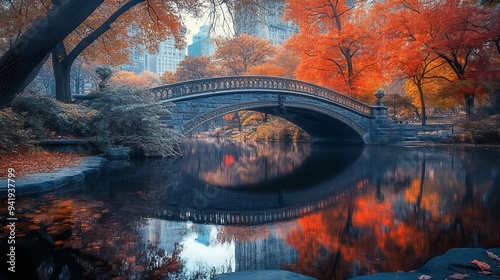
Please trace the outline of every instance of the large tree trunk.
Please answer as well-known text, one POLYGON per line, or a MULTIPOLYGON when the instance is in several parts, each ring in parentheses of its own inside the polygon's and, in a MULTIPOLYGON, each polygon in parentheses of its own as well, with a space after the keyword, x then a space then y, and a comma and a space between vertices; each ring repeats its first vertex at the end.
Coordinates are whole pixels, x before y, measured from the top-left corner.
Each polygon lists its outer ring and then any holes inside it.
POLYGON ((82 40, 67 54, 63 40, 52 50, 54 64, 53 62, 56 85, 56 100, 66 103, 70 103, 72 98, 71 89, 71 68, 74 62, 81 53, 83 51, 91 44, 107 31, 111 28, 111 24, 115 22, 117 19, 131 8, 140 3, 146 0, 130 0, 113 13, 113 14, 96 29, 82 40))
POLYGON ((81 24, 104 0, 66 0, 60 5, 48 12, 47 16, 36 23, 18 38, 0 60, 0 98, 0 108, 7 106, 20 91, 23 85, 30 74, 51 50, 52 48, 60 42, 81 24))
POLYGON ((63 42, 60 42, 52 51, 52 55, 53 69, 56 87, 56 100, 66 103, 70 103, 72 98, 71 93, 71 76, 70 74, 72 62, 67 57, 63 42))
POLYGON ((419 81, 415 83, 417 83, 417 87, 419 92, 419 96, 421 103, 421 123, 422 125, 426 125, 426 117, 427 119, 426 110, 424 95, 424 92, 422 87, 422 83, 423 82, 419 81))
POLYGON ((475 97, 474 94, 469 94, 464 96, 466 116, 470 117, 470 115, 471 117, 473 112, 474 106, 474 101, 475 97))
POLYGON ((54 75, 56 87, 56 100, 66 103, 71 103, 71 90, 70 75, 70 71, 66 65, 62 63, 53 62, 54 75))

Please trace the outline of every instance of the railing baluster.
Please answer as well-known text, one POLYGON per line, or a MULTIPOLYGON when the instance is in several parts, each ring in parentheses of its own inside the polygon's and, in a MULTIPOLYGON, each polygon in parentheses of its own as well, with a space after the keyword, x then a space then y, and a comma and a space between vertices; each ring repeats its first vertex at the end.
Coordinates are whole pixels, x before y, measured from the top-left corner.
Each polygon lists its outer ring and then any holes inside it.
POLYGON ((371 107, 342 94, 329 89, 307 83, 301 81, 272 77, 258 77, 254 76, 250 77, 241 76, 239 77, 224 77, 191 81, 168 85, 151 89, 155 99, 159 101, 212 91, 238 89, 257 89, 284 90, 312 95, 346 107, 363 114, 371 116, 371 107))

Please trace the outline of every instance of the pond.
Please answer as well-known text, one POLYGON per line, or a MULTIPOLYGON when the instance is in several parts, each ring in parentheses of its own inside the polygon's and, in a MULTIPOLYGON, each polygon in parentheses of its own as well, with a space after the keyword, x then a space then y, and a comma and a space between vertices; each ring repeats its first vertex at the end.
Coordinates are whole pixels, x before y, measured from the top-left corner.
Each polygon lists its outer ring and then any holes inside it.
MULTIPOLYGON (((57 277, 61 279, 145 279, 207 279, 218 273, 259 269, 284 269, 322 279, 344 279, 354 276, 389 271, 409 271, 418 268, 431 258, 456 247, 500 247, 500 151, 496 148, 408 147, 343 147, 302 143, 275 142, 261 143, 241 143, 213 140, 189 140, 184 143, 184 157, 176 159, 152 159, 108 162, 101 173, 88 181, 41 194, 17 197, 17 266, 20 270, 17 275, 29 279, 57 277)), ((5 227, 0 236, 4 241, 9 231, 5 227)), ((7 215, 3 202, 0 209, 3 218, 7 215)), ((8 246, 2 241, 2 252, 8 246)))

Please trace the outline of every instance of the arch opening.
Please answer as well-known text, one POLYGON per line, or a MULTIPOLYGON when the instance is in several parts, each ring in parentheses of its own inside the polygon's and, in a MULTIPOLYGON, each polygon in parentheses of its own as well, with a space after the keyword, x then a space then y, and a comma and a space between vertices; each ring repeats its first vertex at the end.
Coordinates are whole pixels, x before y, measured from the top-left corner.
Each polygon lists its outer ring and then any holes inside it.
POLYGON ((308 108, 304 108, 288 106, 284 108, 277 107, 275 104, 271 105, 262 104, 249 107, 241 108, 237 108, 233 107, 227 110, 218 110, 218 113, 209 112, 192 120, 184 125, 184 132, 189 133, 199 126, 218 117, 224 116, 229 113, 241 111, 241 109, 264 113, 282 118, 296 125, 305 131, 311 137, 313 142, 324 142, 340 144, 357 145, 364 145, 363 136, 364 132, 363 129, 345 117, 340 115, 329 114, 308 108))

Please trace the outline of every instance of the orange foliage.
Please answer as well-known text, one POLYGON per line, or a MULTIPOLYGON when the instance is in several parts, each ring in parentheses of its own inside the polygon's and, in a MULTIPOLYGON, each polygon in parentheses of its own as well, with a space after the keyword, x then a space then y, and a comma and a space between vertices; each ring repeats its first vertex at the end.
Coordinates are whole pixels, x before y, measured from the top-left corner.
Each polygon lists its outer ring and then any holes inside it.
POLYGON ((79 154, 65 153, 41 151, 37 150, 35 151, 23 151, 16 153, 4 154, 6 153, 0 153, 0 169, 2 172, 0 175, 0 179, 7 179, 7 174, 3 172, 9 169, 7 168, 13 168, 15 171, 16 178, 24 177, 30 174, 37 173, 48 173, 52 172, 57 168, 61 168, 72 167, 78 165, 84 155, 79 154))
POLYGON ((254 66, 249 69, 247 74, 254 75, 262 75, 282 77, 291 78, 295 78, 295 72, 298 66, 300 61, 298 55, 294 53, 294 52, 283 47, 277 47, 275 54, 262 65, 254 66))
POLYGON ((179 63, 176 71, 175 76, 177 82, 199 79, 208 78, 216 76, 216 69, 211 59, 205 56, 199 57, 188 57, 179 63))
POLYGON ((371 22, 367 22, 366 9, 360 4, 354 8, 348 5, 346 1, 333 1, 316 0, 298 1, 288 0, 286 17, 298 25, 300 31, 289 40, 288 47, 300 54, 300 63, 296 72, 297 78, 327 86, 356 97, 373 93, 381 84, 375 70, 377 58, 369 46, 376 43, 378 38, 373 37, 370 31, 371 22))
POLYGON ((274 48, 268 40, 257 38, 257 37, 245 34, 242 34, 233 38, 219 38, 215 40, 217 47, 214 56, 224 72, 230 75, 239 75, 246 74, 252 66, 258 66, 264 64, 274 53, 274 48))
POLYGON ((114 87, 123 87, 146 88, 150 88, 158 86, 161 84, 160 78, 159 78, 153 73, 149 71, 146 71, 139 75, 132 72, 124 71, 118 71, 113 74, 109 80, 109 84, 114 87))

